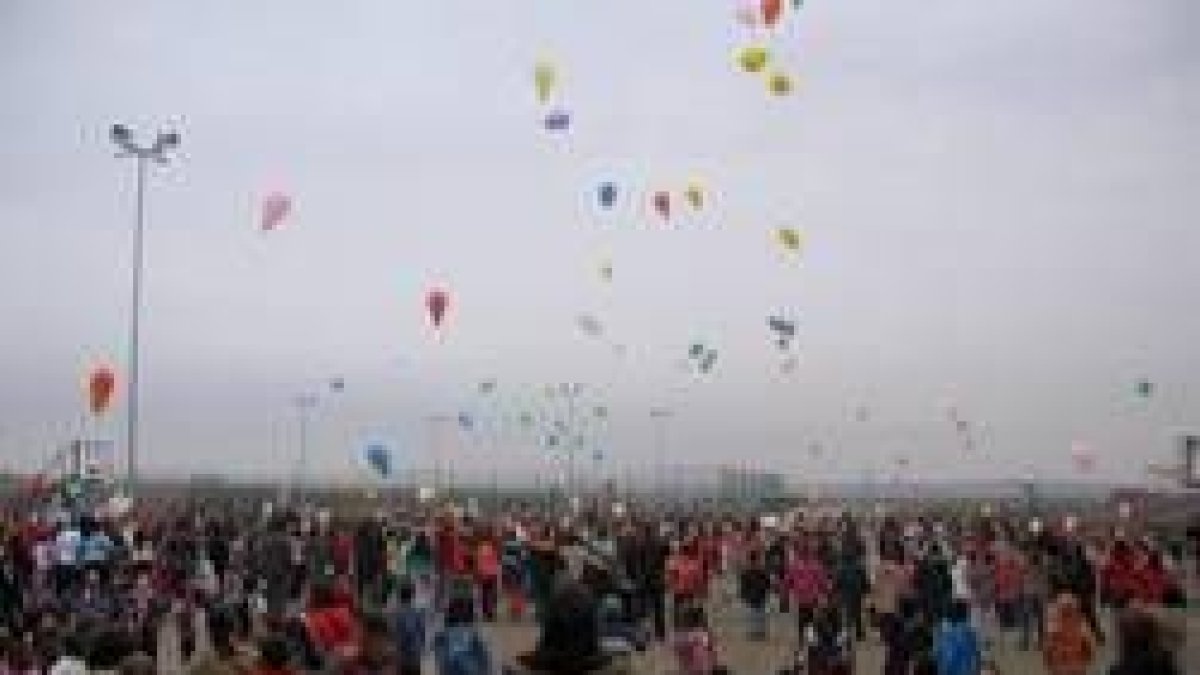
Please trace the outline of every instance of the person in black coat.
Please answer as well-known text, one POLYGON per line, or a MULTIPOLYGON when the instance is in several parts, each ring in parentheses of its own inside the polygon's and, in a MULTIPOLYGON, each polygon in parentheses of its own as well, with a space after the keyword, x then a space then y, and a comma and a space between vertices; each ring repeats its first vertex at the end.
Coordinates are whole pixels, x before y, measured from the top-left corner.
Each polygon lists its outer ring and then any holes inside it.
POLYGON ((361 522, 355 532, 354 547, 354 562, 358 591, 360 599, 373 605, 381 604, 382 581, 386 558, 386 544, 382 525, 378 520, 368 519, 361 522))
POLYGON ((767 605, 773 582, 763 562, 761 554, 756 550, 752 550, 746 566, 739 576, 739 597, 748 608, 748 639, 752 641, 767 640, 767 605))
POLYGON ((623 562, 635 596, 636 613, 640 620, 652 618, 655 636, 661 641, 666 639, 666 561, 669 551, 667 544, 650 524, 644 524, 635 534, 622 552, 623 562))
POLYGON ((922 613, 930 620, 936 623, 948 615, 953 595, 953 588, 949 563, 943 552, 937 546, 920 560, 917 567, 914 582, 916 594, 921 602, 922 613))
POLYGON ((1119 630, 1120 643, 1116 662, 1109 671, 1110 675, 1179 675, 1179 670, 1170 651, 1163 647, 1161 629, 1153 617, 1141 611, 1130 610, 1121 618, 1119 630))

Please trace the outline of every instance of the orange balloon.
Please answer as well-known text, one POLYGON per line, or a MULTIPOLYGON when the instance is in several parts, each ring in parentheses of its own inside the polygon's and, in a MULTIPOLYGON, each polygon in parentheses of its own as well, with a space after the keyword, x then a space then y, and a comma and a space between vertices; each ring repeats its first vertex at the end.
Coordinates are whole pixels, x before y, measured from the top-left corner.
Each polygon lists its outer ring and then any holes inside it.
POLYGON ((113 371, 107 367, 102 366, 95 369, 89 377, 87 389, 89 408, 92 414, 97 415, 106 412, 110 405, 115 391, 116 377, 113 371))

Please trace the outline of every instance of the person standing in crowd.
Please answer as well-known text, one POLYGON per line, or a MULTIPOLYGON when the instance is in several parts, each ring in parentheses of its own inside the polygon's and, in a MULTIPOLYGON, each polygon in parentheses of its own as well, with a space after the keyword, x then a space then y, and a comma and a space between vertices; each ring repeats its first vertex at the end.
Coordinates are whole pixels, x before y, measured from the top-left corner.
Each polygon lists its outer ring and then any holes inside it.
POLYGON ((428 618, 425 610, 414 605, 415 588, 411 581, 402 580, 397 591, 398 602, 393 629, 399 664, 399 675, 420 675, 427 645, 427 628, 428 618))
MULTIPOLYGON (((1088 558, 1081 542, 1072 535, 1068 539, 1058 542, 1058 548, 1053 572, 1051 576, 1051 592, 1055 597, 1064 591, 1075 596, 1099 644, 1104 644, 1105 638, 1100 623, 1096 605, 1097 579, 1094 566, 1088 558)), ((1123 604, 1127 596, 1127 584, 1123 580, 1111 590, 1117 595, 1117 604, 1123 604)))
POLYGON ((756 550, 751 550, 745 566, 740 575, 739 584, 739 595, 747 610, 747 637, 752 641, 766 641, 768 634, 768 604, 772 581, 763 562, 761 553, 756 550))
POLYGON ((1047 609, 1046 631, 1043 643, 1043 652, 1044 662, 1050 675, 1086 675, 1094 660, 1097 647, 1096 639, 1081 610, 1078 598, 1068 593, 1061 593, 1047 609))
POLYGON ((914 576, 914 589, 916 596, 922 603, 922 613, 932 622, 936 624, 946 617, 956 590, 951 577, 949 562, 943 545, 931 544, 925 547, 924 555, 918 558, 914 576))
POLYGON ((816 614, 816 608, 828 599, 831 589, 830 577, 824 565, 817 555, 816 548, 811 540, 806 537, 798 541, 793 551, 793 555, 786 568, 785 579, 785 588, 797 617, 798 636, 803 644, 808 628, 813 622, 816 614))
POLYGON ((456 597, 448 601, 444 621, 444 627, 434 636, 433 649, 438 675, 491 675, 492 659, 490 651, 475 623, 475 613, 473 601, 468 597, 456 597))
POLYGON ((291 666, 291 655, 287 641, 282 635, 272 633, 263 638, 259 643, 257 663, 250 671, 250 675, 300 675, 300 673, 291 666))
POLYGON ((1118 632, 1118 653, 1115 663, 1109 671, 1109 675, 1181 675, 1170 651, 1163 646, 1160 628, 1152 616, 1138 609, 1123 611, 1119 621, 1118 632))
POLYGON ((372 612, 365 615, 361 621, 362 627, 359 646, 339 661, 333 669, 334 675, 395 675, 398 671, 398 660, 388 623, 382 615, 372 612))
POLYGON ((474 570, 479 591, 481 610, 484 621, 491 622, 495 620, 499 593, 499 586, 501 570, 500 555, 494 538, 489 534, 484 534, 479 537, 474 549, 474 570))
POLYGON ((1024 651, 1030 650, 1035 640, 1040 647, 1042 641, 1044 621, 1050 590, 1049 570, 1046 555, 1039 545, 1031 544, 1024 559, 1024 571, 1018 607, 1019 611, 1018 617, 1020 636, 1020 648, 1024 651))
POLYGON ((933 649, 938 675, 979 675, 982 665, 982 650, 978 632, 971 622, 970 617, 971 610, 967 601, 957 600, 952 603, 947 618, 942 621, 935 634, 933 649))
POLYGON ((525 545, 514 528, 510 528, 505 534, 501 549, 501 585, 510 620, 518 621, 525 615, 526 593, 525 572, 527 563, 525 545))
POLYGON ((304 661, 309 668, 327 667, 342 661, 358 647, 360 628, 352 610, 345 602, 337 599, 332 581, 321 581, 312 585, 308 609, 300 615, 301 639, 305 656, 304 661))
POLYGON ((896 538, 888 537, 880 541, 879 562, 876 569, 872 601, 878 629, 885 644, 890 644, 894 633, 898 637, 901 619, 900 610, 902 601, 911 598, 911 571, 904 559, 904 548, 896 538))
POLYGON ((680 621, 680 612, 693 604, 702 602, 704 597, 704 578, 703 563, 699 556, 698 546, 693 539, 681 546, 677 546, 667 561, 667 585, 671 601, 673 621, 680 621))
POLYGON ((717 650, 714 637, 708 626, 703 607, 697 602, 690 602, 677 611, 678 618, 674 633, 673 648, 680 675, 712 675, 718 666, 717 650))
POLYGON ((778 590, 779 611, 784 614, 789 613, 790 605, 790 599, 786 587, 785 580, 788 558, 786 538, 777 532, 770 532, 765 552, 764 562, 768 572, 771 576, 774 584, 778 590))
POLYGON ((839 547, 834 573, 834 589, 841 615, 853 630, 854 640, 859 641, 865 640, 865 630, 863 616, 864 597, 869 593, 870 587, 863 550, 844 539, 839 547))
POLYGON ((566 581, 556 589, 548 602, 546 612, 538 616, 539 632, 533 651, 518 655, 512 667, 505 669, 519 675, 630 675, 628 655, 614 656, 604 652, 598 626, 598 607, 594 595, 582 584, 566 581))
POLYGON ((991 586, 993 590, 996 616, 1001 640, 1010 640, 1012 632, 1018 628, 1020 621, 1020 603, 1024 587, 1025 567, 1024 558, 1018 549, 1002 539, 996 542, 993 549, 992 578, 991 586))
POLYGON ((626 572, 634 587, 635 614, 639 620, 651 620, 655 638, 661 642, 666 639, 666 563, 668 555, 668 547, 657 530, 649 523, 645 523, 635 531, 633 541, 629 544, 624 556, 626 572))
POLYGON ((827 601, 817 608, 816 616, 813 624, 808 629, 805 641, 808 671, 812 675, 849 675, 853 670, 853 640, 843 619, 838 605, 827 601))
POLYGON ((385 544, 382 525, 377 518, 362 519, 356 531, 354 546, 354 557, 358 596, 360 601, 372 607, 376 607, 381 604, 381 583, 385 565, 385 544))
POLYGON ((929 670, 933 662, 932 652, 933 628, 927 619, 921 612, 921 606, 914 598, 904 597, 898 601, 895 613, 881 632, 885 648, 883 674, 888 675, 908 675, 912 673, 929 670))
POLYGON ((258 576, 263 580, 266 612, 270 617, 281 617, 285 613, 290 593, 289 589, 292 554, 290 539, 286 531, 286 521, 281 515, 272 517, 268 525, 268 531, 257 555, 258 576))
POLYGON ((78 572, 81 535, 79 529, 67 519, 58 525, 54 539, 54 560, 55 592, 59 598, 65 598, 72 592, 79 576, 78 572))
POLYGON ((242 675, 250 670, 253 664, 252 654, 237 640, 237 618, 231 607, 214 607, 207 614, 207 625, 211 647, 208 651, 197 655, 187 669, 188 675, 242 675))

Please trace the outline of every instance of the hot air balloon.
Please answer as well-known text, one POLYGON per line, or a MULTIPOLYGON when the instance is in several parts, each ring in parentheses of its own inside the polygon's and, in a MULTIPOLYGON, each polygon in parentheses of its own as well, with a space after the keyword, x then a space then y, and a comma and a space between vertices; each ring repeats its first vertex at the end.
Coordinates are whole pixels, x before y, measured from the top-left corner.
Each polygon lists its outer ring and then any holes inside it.
POLYGON ((278 227, 291 211, 292 201, 288 195, 280 192, 271 192, 263 199, 260 226, 263 231, 272 231, 278 227))
POLYGON ((759 73, 765 68, 770 59, 770 53, 768 49, 760 46, 748 46, 739 50, 737 54, 737 61, 742 70, 748 73, 759 73))
POLYGON ((557 69, 553 64, 546 60, 540 60, 535 64, 534 71, 534 81, 537 98, 540 103, 546 103, 549 99, 557 83, 557 69))
POLYGON ((781 0, 761 0, 761 9, 764 24, 768 26, 774 26, 778 21, 782 13, 783 5, 781 0))
POLYGON ((613 275, 613 267, 611 263, 606 261, 600 265, 598 272, 602 280, 606 282, 611 282, 613 275))
POLYGON ((655 210, 664 220, 670 218, 670 194, 666 191, 659 191, 655 192, 652 198, 652 203, 655 210))
POLYGON ((602 182, 597 189, 597 198, 601 207, 607 210, 612 208, 616 201, 618 192, 617 187, 613 182, 602 182))
POLYGON ((429 291, 426 296, 426 308, 428 312, 430 320, 435 329, 440 329, 449 305, 449 296, 447 292, 441 289, 435 289, 429 291))
POLYGON ((100 366, 93 370, 88 379, 87 390, 89 409, 93 415, 99 415, 105 412, 110 406, 115 391, 116 377, 114 372, 106 366, 100 366))

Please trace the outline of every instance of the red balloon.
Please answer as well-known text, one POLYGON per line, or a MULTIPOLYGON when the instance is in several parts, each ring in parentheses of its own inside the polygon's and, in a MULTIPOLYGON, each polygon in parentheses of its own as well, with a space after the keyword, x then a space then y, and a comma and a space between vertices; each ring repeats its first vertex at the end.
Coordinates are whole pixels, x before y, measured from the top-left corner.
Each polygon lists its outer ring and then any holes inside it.
POLYGON ((660 216, 664 219, 670 218, 670 194, 666 191, 658 191, 653 196, 653 206, 660 216))
POLYGON ((441 289, 433 289, 428 292, 426 298, 426 307, 432 323, 435 328, 440 328, 449 304, 449 296, 447 292, 441 289))
POLYGON ((764 23, 768 26, 774 26, 778 21, 782 12, 783 7, 782 0, 762 0, 761 5, 764 23))
POLYGON ((101 366, 93 371, 89 377, 87 389, 89 408, 93 415, 98 415, 106 411, 110 405, 115 391, 116 377, 112 370, 105 366, 101 366))

